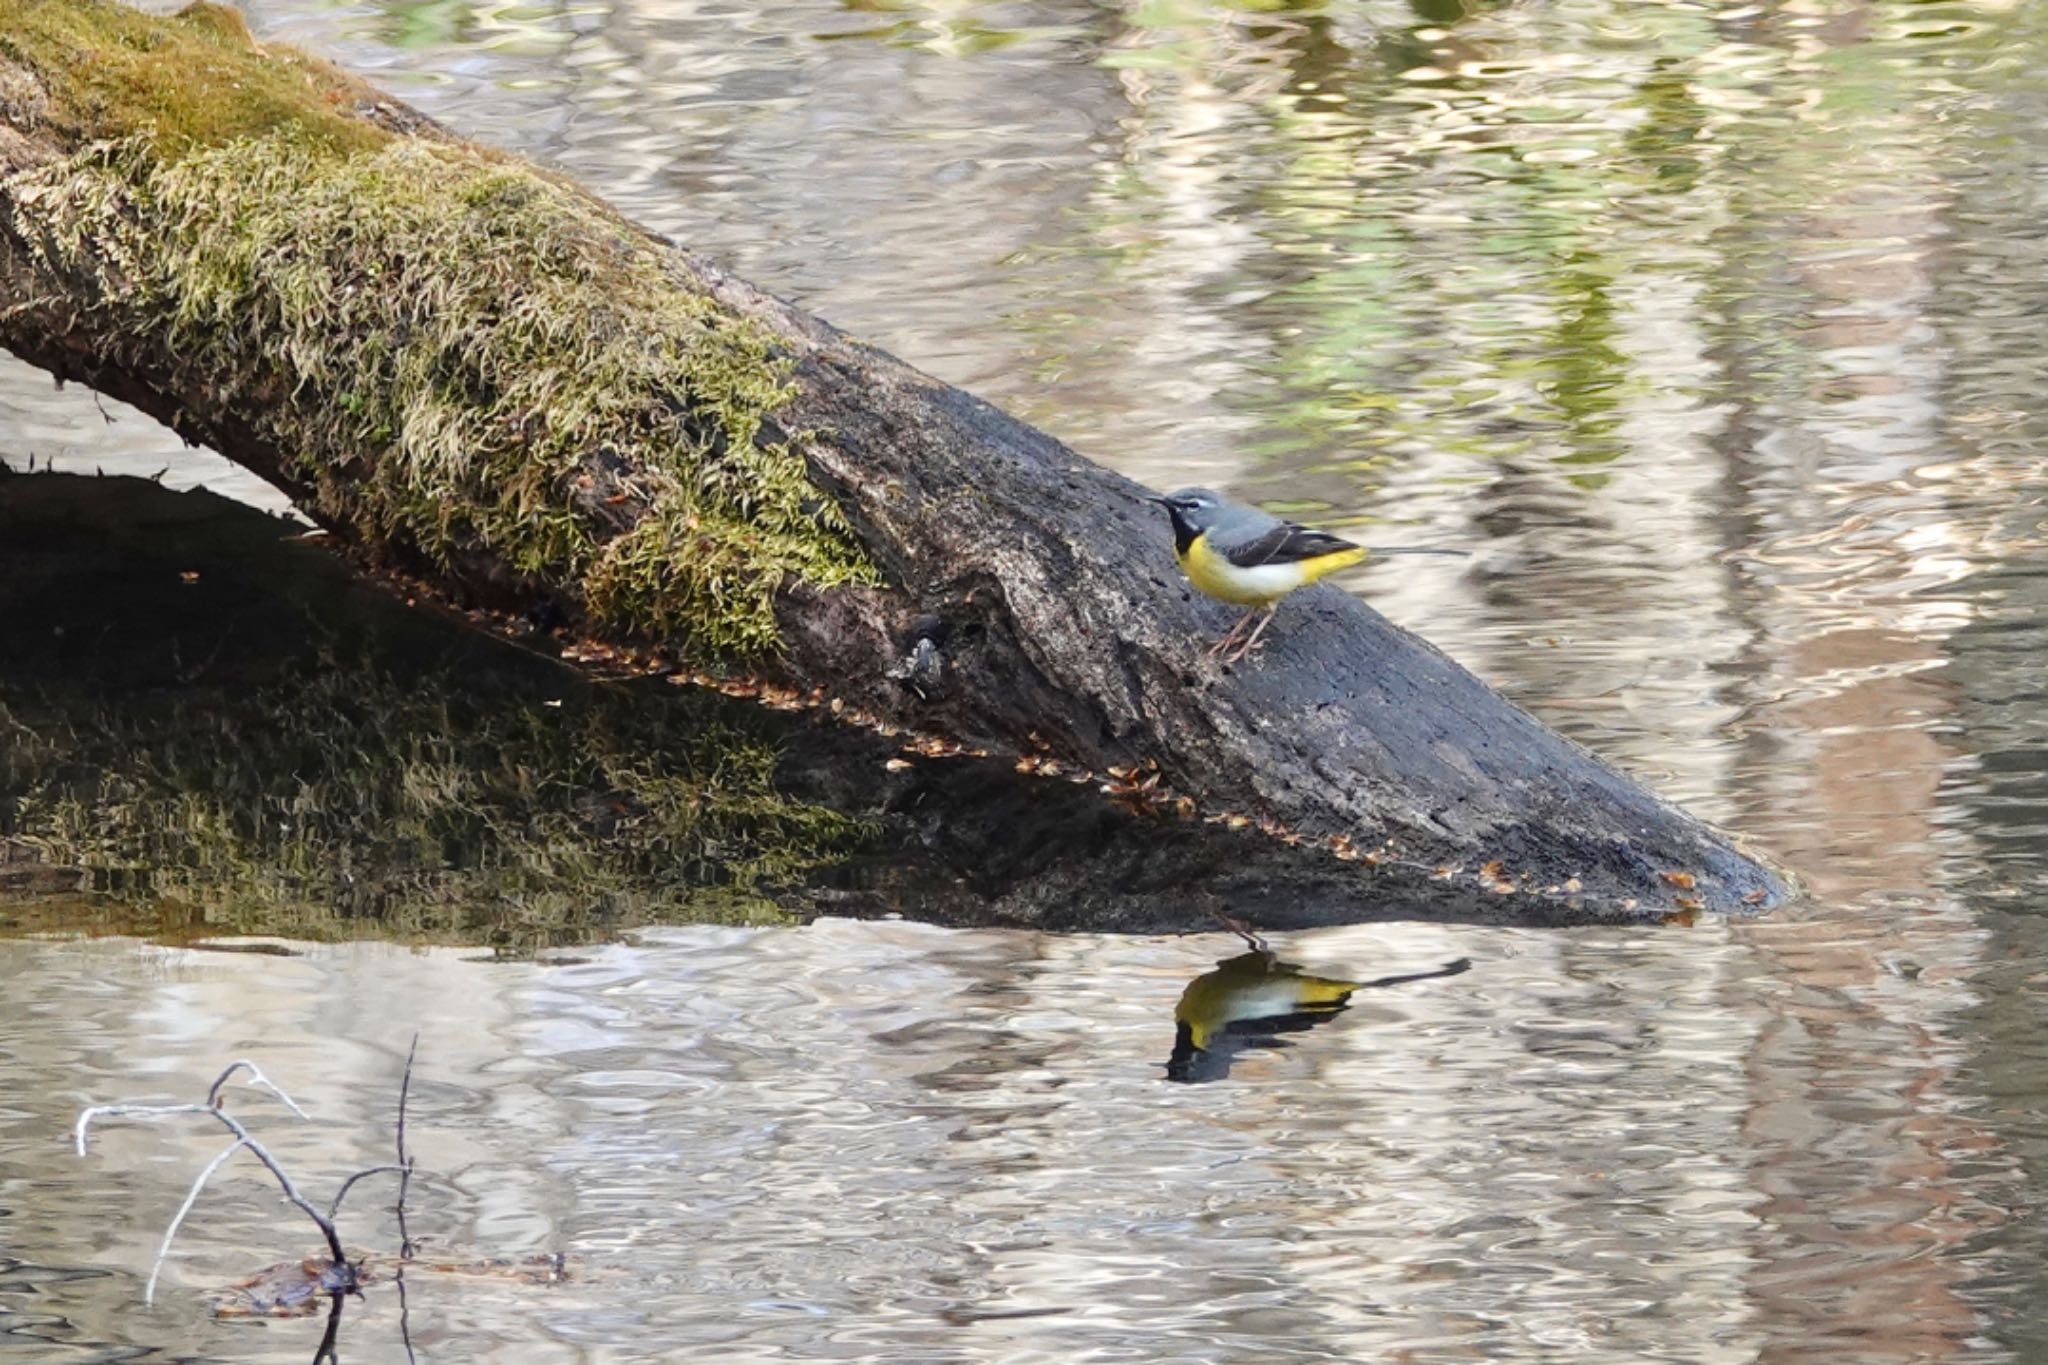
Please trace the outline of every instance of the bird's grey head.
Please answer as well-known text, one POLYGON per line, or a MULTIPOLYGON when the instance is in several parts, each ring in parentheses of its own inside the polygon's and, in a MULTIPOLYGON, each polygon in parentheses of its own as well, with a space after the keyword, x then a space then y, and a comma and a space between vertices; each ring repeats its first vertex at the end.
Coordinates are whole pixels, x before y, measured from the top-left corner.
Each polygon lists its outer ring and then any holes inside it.
POLYGON ((1153 500, 1166 508, 1173 522, 1178 542, 1183 550, 1194 539, 1213 526, 1222 518, 1228 505, 1220 495, 1211 489, 1196 487, 1182 489, 1153 500))

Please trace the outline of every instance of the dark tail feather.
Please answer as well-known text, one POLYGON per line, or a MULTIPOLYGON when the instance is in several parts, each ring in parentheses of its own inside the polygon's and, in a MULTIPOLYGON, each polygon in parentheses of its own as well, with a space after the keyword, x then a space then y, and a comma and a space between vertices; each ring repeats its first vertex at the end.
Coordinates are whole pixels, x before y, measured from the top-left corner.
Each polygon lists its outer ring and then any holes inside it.
POLYGON ((1470 969, 1471 963, 1470 958, 1460 958, 1433 970, 1386 977, 1359 984, 1358 989, 1369 989, 1382 988, 1422 980, 1434 979, 1458 975, 1470 969))

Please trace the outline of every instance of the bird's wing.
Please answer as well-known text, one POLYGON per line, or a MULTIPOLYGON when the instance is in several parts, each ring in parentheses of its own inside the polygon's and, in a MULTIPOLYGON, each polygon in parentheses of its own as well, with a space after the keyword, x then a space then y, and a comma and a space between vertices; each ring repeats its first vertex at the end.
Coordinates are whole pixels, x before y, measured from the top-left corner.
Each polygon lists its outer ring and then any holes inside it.
POLYGON ((1254 568, 1262 565, 1296 563, 1359 548, 1353 543, 1331 534, 1288 522, 1280 522, 1264 533, 1223 548, 1224 557, 1238 568, 1254 568))

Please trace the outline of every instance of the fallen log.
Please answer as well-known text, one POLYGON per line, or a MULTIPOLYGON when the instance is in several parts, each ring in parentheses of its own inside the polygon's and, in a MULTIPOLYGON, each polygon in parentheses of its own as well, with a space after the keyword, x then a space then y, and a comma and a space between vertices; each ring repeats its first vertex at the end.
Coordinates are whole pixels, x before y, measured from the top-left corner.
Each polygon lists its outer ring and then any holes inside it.
POLYGON ((1262 655, 1224 668, 1202 654, 1232 613, 1189 592, 1172 565, 1168 526, 1139 488, 1032 429, 641 230, 560 177, 464 141, 352 77, 295 50, 259 45, 231 9, 204 3, 164 20, 102 0, 0 0, 0 344, 51 372, 126 400, 277 483, 314 519, 379 563, 567 638, 621 642, 688 669, 771 678, 897 725, 1097 772, 1149 768, 1207 812, 1235 812, 1309 855, 1346 859, 1370 898, 1374 863, 1441 870, 1445 895, 1486 894, 1536 915, 1755 909, 1788 894, 1777 874, 1521 712, 1430 646, 1333 588, 1291 598, 1262 655))

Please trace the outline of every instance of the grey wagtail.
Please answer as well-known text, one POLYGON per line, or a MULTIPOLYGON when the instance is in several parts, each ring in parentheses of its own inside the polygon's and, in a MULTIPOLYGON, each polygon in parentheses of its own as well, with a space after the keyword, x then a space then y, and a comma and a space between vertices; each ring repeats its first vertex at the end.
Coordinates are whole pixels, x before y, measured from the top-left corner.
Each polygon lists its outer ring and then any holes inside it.
POLYGON ((1168 1080, 1194 1083, 1226 1077, 1236 1054, 1248 1048, 1273 1048, 1286 1046, 1279 1035, 1303 1031, 1329 1020, 1347 1008, 1353 993, 1463 973, 1471 966, 1468 959, 1457 959, 1436 969, 1364 981, 1327 978, 1306 973, 1296 965, 1285 962, 1254 936, 1245 934, 1252 950, 1220 963, 1188 984, 1175 1008, 1176 1037, 1166 1069, 1168 1080))
POLYGON ((1462 550, 1419 547, 1369 548, 1228 500, 1207 488, 1188 488, 1151 500, 1167 508, 1173 524, 1177 560, 1191 582, 1210 597, 1250 609, 1208 652, 1235 663, 1251 654, 1282 597, 1377 553, 1465 554, 1462 550), (1225 653, 1254 618, 1263 617, 1232 655, 1225 653))

